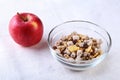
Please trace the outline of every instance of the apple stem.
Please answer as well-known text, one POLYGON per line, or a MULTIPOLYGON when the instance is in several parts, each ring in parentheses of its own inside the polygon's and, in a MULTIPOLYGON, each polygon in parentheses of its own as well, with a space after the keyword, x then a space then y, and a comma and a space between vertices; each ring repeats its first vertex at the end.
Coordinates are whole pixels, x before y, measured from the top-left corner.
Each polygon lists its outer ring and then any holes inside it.
POLYGON ((29 20, 28 19, 24 17, 18 12, 17 11, 17 15, 25 22, 29 20))

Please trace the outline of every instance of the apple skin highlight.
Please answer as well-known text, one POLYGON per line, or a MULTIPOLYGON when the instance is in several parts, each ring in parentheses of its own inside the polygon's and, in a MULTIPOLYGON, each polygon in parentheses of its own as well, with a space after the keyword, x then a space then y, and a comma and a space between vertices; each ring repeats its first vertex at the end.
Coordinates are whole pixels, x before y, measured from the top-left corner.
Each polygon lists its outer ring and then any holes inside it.
POLYGON ((9 32, 14 41, 20 45, 28 47, 29 46, 35 45, 36 44, 42 39, 43 33, 43 25, 41 20, 35 15, 31 13, 19 13, 19 15, 17 14, 14 16, 12 18, 9 23, 9 32))

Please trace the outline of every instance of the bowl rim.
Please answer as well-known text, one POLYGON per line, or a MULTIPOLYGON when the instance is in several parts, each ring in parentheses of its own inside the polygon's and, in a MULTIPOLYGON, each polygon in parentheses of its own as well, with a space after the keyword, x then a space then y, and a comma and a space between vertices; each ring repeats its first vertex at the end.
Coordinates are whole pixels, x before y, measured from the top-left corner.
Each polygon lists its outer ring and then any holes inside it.
MULTIPOLYGON (((102 27, 97 24, 94 23, 89 21, 81 20, 69 20, 71 21, 66 21, 62 23, 57 25, 51 29, 48 35, 48 40, 47 38, 48 45, 51 50, 55 51, 50 44, 50 36, 53 31, 60 26, 65 24, 68 23, 75 22, 79 22, 88 23, 94 25, 98 28, 104 31, 107 35, 109 39, 109 42, 108 47, 106 51, 107 53, 106 54, 108 54, 112 45, 112 40, 110 34, 102 27)), ((86 62, 99 59, 101 56, 105 56, 105 54, 101 54, 103 55, 101 55, 98 57, 91 60, 79 61, 82 62, 86 62)), ((58 58, 64 61, 67 61, 68 63, 67 59, 64 58, 60 56, 56 53, 55 55, 57 55, 57 57, 60 57, 58 58)), ((76 62, 75 64, 77 64, 76 62)))

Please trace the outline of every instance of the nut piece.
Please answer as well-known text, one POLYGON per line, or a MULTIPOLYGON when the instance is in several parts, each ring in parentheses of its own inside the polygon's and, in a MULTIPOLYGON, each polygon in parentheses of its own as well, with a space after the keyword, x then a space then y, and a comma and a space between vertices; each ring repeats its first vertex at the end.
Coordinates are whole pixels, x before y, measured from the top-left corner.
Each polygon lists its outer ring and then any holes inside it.
POLYGON ((67 44, 69 46, 73 45, 73 42, 72 41, 68 41, 67 44))
POLYGON ((85 51, 89 53, 91 51, 92 47, 90 45, 85 51))
POLYGON ((57 46, 57 50, 58 49, 61 51, 65 50, 65 46, 57 46))
POLYGON ((84 43, 82 42, 78 44, 81 48, 82 47, 84 46, 84 43))
POLYGON ((70 51, 67 49, 65 49, 64 53, 68 54, 69 55, 70 55, 70 51))
POLYGON ((63 43, 63 46, 67 47, 67 42, 65 40, 63 43))
POLYGON ((79 47, 75 46, 77 45, 71 45, 73 46, 68 46, 68 50, 71 52, 75 52, 75 51, 79 50, 79 47))
POLYGON ((87 44, 88 46, 92 45, 92 40, 87 40, 87 44))
POLYGON ((61 53, 60 49, 56 49, 55 52, 59 54, 61 53))
POLYGON ((79 56, 77 56, 75 60, 78 64, 79 62, 80 61, 83 59, 79 56))
POLYGON ((81 54, 83 54, 82 50, 77 50, 77 56, 81 56, 81 54))
POLYGON ((64 56, 67 60, 69 57, 69 55, 68 54, 64 54, 64 56))
POLYGON ((72 52, 70 56, 73 58, 75 58, 76 55, 75 52, 72 52))
POLYGON ((93 58, 96 58, 99 54, 100 53, 95 53, 95 55, 93 55, 93 58))
POLYGON ((79 36, 75 35, 71 37, 74 39, 72 40, 79 40, 79 36))

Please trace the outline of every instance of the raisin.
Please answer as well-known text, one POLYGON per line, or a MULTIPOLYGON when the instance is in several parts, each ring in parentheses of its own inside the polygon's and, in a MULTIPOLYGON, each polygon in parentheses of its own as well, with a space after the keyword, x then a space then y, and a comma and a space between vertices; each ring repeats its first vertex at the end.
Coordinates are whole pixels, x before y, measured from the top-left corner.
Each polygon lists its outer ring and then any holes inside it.
POLYGON ((94 55, 96 53, 92 52, 91 51, 90 55, 94 55))
POLYGON ((88 47, 87 43, 84 43, 83 48, 88 48, 88 47))
POLYGON ((55 46, 53 46, 54 51, 56 49, 58 48, 55 46))
POLYGON ((73 43, 76 44, 77 42, 77 40, 73 40, 73 43))

